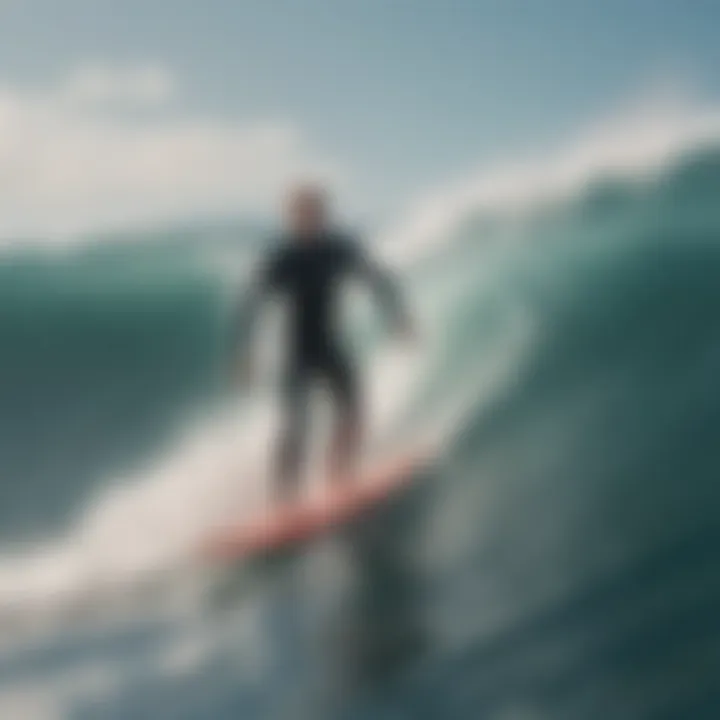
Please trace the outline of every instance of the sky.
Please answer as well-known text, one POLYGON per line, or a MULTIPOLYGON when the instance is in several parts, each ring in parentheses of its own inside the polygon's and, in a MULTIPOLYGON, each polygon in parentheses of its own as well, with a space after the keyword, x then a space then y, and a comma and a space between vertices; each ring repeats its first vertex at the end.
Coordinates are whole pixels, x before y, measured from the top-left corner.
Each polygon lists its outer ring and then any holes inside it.
POLYGON ((720 95, 720 2, 711 0, 239 0, 1 0, 0 19, 0 233, 42 232, 192 213, 269 212, 278 193, 290 181, 307 176, 326 178, 353 212, 370 218, 387 216, 411 198, 503 158, 512 158, 554 143, 650 94, 683 91, 711 103, 720 95))

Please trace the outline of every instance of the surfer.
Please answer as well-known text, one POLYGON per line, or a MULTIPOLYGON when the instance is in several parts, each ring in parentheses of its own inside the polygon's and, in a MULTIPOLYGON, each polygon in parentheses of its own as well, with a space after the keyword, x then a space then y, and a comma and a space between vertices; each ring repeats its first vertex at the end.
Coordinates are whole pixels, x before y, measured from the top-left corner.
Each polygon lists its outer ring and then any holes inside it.
MULTIPOLYGON (((282 385, 284 421, 274 457, 276 490, 280 503, 290 502, 296 496, 308 431, 308 395, 315 381, 323 383, 329 391, 335 411, 330 451, 329 476, 337 481, 351 477, 363 434, 362 401, 357 369, 340 338, 337 317, 341 285, 352 276, 362 277, 373 289, 398 335, 408 338, 413 336, 413 327, 396 285, 385 270, 380 268, 359 244, 330 225, 326 193, 319 187, 304 185, 294 189, 289 195, 285 211, 286 231, 279 244, 266 257, 254 281, 248 308, 250 333, 262 302, 267 296, 278 295, 287 303, 289 314, 285 343, 285 374, 282 385)), ((252 381, 253 369, 252 355, 249 351, 244 357, 244 373, 246 381, 252 381)))

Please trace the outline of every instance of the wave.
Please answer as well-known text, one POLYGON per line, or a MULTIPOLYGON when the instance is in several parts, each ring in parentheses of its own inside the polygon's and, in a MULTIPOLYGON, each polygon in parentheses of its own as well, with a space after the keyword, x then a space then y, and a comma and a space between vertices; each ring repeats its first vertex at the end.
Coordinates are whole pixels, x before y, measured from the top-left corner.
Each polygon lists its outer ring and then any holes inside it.
POLYGON ((504 161, 496 167, 485 168, 472 176, 421 197, 404 213, 399 222, 390 225, 381 235, 381 244, 389 256, 400 260, 420 255, 446 243, 470 217, 478 215, 516 219, 553 204, 570 204, 595 184, 626 183, 635 186, 654 182, 666 172, 682 162, 686 156, 716 146, 720 137, 720 111, 713 107, 690 107, 652 103, 644 104, 588 129, 558 148, 513 161, 504 161))
MULTIPOLYGON (((3 549, 0 555, 0 620, 24 615, 31 626, 56 620, 73 607, 102 607, 145 586, 150 579, 184 570, 197 538, 228 511, 250 513, 264 500, 265 456, 274 423, 274 408, 265 393, 224 407, 223 355, 229 303, 224 267, 247 268, 257 237, 243 228, 239 242, 226 227, 218 235, 188 234, 178 246, 166 238, 79 248, 51 261, 37 251, 7 257, 2 267, 0 329, 6 349, 1 423, 5 442, 2 467, 3 549)), ((424 328, 420 355, 372 348, 370 378, 374 422, 372 444, 377 451, 401 438, 440 437, 447 462, 471 461, 480 438, 495 437, 495 453, 507 452, 507 427, 530 407, 562 407, 571 392, 584 393, 572 380, 594 373, 587 402, 591 407, 606 384, 634 393, 610 372, 637 342, 636 365, 651 368, 655 357, 675 358, 671 346, 689 342, 681 333, 663 338, 663 323, 682 312, 699 313, 717 302, 708 280, 717 269, 714 248, 720 226, 714 195, 720 173, 717 115, 710 114, 638 120, 627 130, 601 130, 547 161, 509 165, 423 203, 412 218, 379 238, 380 250, 404 266, 409 289, 424 328), (681 294, 664 305, 662 292, 681 294)), ((552 436, 517 440, 527 458, 565 441, 552 436)), ((548 433, 570 432, 564 423, 548 433)))

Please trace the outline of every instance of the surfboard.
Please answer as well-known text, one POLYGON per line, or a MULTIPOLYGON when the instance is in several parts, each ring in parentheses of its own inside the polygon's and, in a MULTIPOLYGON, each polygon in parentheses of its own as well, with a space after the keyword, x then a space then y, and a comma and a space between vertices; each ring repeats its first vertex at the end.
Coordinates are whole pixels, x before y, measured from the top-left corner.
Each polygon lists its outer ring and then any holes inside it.
POLYGON ((427 458, 423 453, 413 452, 404 454, 366 469, 350 482, 327 482, 325 488, 316 497, 299 501, 296 505, 284 508, 270 509, 255 521, 219 528, 210 535, 202 546, 201 554, 205 559, 232 562, 272 553, 283 549, 302 544, 354 520, 399 492, 412 481, 415 471, 421 468, 427 458))

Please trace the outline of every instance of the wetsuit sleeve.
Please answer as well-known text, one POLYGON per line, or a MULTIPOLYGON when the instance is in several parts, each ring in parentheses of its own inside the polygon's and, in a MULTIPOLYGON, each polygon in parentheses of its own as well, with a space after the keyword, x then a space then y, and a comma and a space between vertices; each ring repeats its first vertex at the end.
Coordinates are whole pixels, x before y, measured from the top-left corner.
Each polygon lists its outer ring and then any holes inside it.
POLYGON ((397 281, 387 269, 383 267, 364 249, 358 244, 352 244, 350 252, 352 265, 354 270, 368 283, 394 328, 399 329, 404 329, 410 326, 410 318, 409 313, 397 281))
POLYGON ((244 343, 251 344, 259 314, 265 299, 280 288, 282 281, 284 263, 281 253, 274 253, 263 261, 255 272, 254 276, 236 304, 233 322, 234 346, 244 343))

